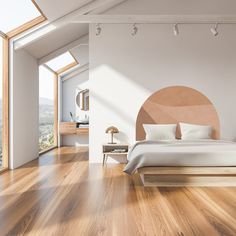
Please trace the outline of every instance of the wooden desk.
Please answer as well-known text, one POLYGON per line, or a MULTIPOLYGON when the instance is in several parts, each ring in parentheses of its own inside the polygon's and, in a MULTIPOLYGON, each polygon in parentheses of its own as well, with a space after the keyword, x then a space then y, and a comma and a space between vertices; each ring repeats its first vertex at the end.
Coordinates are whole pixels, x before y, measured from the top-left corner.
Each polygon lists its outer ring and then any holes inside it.
POLYGON ((88 134, 89 132, 89 128, 79 128, 77 127, 77 123, 75 122, 60 122, 59 129, 59 133, 62 135, 75 135, 88 134))

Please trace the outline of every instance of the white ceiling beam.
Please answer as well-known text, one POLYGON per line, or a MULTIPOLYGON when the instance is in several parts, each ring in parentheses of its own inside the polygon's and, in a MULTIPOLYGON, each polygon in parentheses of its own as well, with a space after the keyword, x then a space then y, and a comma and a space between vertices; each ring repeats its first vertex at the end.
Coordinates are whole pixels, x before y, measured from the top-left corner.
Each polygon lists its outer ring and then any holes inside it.
POLYGON ((75 21, 75 19, 72 20, 71 23, 93 23, 116 24, 128 24, 132 23, 149 24, 172 24, 176 23, 183 24, 209 24, 213 23, 230 24, 235 24, 236 22, 236 15, 84 15, 82 16, 78 16, 75 21))
POLYGON ((58 49, 53 51, 49 54, 43 57, 38 60, 39 65, 43 64, 60 55, 78 46, 83 45, 88 45, 89 39, 88 34, 86 34, 78 39, 62 47, 58 48, 58 49))
POLYGON ((113 8, 127 1, 128 0, 115 0, 111 1, 105 5, 102 6, 89 12, 90 15, 101 14, 111 9, 112 8, 113 8))
POLYGON ((60 78, 62 81, 63 82, 69 79, 73 78, 83 72, 89 70, 89 63, 86 64, 82 66, 77 66, 79 67, 75 68, 69 72, 68 71, 61 75, 60 74, 60 78))
POLYGON ((14 49, 17 50, 23 48, 37 40, 43 37, 49 33, 61 27, 65 26, 70 23, 80 15, 85 15, 92 11, 112 2, 116 1, 118 0, 95 0, 68 14, 52 22, 46 24, 32 32, 30 32, 26 35, 25 35, 20 38, 15 40, 14 43, 14 49))

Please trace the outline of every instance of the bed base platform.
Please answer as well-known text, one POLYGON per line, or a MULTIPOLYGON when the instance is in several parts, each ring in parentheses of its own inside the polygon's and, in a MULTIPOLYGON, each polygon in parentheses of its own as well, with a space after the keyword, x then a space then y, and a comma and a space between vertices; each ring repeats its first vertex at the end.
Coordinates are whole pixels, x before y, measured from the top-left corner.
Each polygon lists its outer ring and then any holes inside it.
POLYGON ((165 187, 190 186, 236 186, 236 167, 143 167, 138 169, 138 173, 140 174, 141 179, 144 186, 161 186, 165 187))

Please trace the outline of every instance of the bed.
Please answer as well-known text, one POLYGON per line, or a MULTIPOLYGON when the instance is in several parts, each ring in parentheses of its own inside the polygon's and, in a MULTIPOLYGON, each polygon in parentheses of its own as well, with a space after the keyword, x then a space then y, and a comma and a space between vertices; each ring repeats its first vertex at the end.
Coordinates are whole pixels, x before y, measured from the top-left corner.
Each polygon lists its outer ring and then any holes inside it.
POLYGON ((144 185, 148 186, 152 185, 159 186, 174 186, 199 185, 203 186, 212 185, 228 185, 230 186, 235 184, 235 179, 232 175, 236 173, 236 143, 228 141, 216 140, 193 140, 191 141, 179 140, 173 141, 142 141, 138 142, 130 149, 128 157, 128 163, 123 171, 129 174, 134 174, 137 170, 141 177, 144 185))
POLYGON ((217 113, 212 103, 203 95, 199 92, 190 88, 179 86, 165 88, 155 93, 144 103, 139 112, 136 123, 136 142, 130 150, 128 156, 128 163, 125 167, 124 171, 128 174, 133 174, 137 172, 140 176, 144 186, 236 186, 236 142, 220 140, 220 127, 217 113), (155 141, 145 140, 145 133, 143 129, 143 124, 159 124, 178 123, 182 121, 197 124, 204 124, 211 125, 213 130, 211 139, 205 140, 180 140, 179 128, 177 131, 177 140, 155 141))

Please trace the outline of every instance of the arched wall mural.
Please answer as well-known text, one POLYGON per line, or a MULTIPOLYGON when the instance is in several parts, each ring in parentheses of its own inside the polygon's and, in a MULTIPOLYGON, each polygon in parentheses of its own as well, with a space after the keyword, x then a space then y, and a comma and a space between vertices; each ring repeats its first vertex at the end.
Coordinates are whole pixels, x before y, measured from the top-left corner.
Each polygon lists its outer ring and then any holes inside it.
MULTIPOLYGON (((213 129, 212 139, 220 139, 220 125, 218 115, 216 109, 208 98, 197 90, 188 87, 180 86, 172 86, 160 90, 151 95, 144 103, 141 108, 138 114, 136 122, 136 140, 141 140, 145 139, 145 133, 143 128, 143 124, 165 124, 172 123, 176 124, 180 122, 184 122, 189 123, 203 125, 211 125, 213 129)), ((177 133, 177 138, 180 138, 180 132, 178 126, 177 133)))

